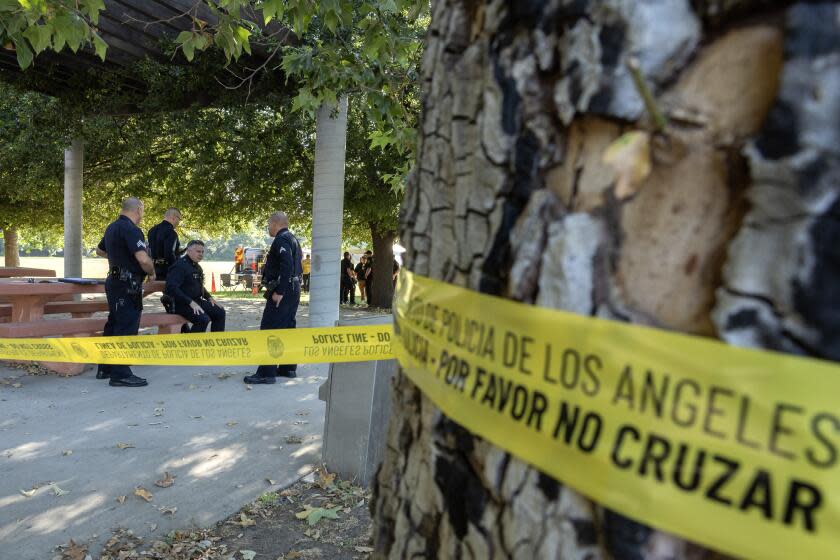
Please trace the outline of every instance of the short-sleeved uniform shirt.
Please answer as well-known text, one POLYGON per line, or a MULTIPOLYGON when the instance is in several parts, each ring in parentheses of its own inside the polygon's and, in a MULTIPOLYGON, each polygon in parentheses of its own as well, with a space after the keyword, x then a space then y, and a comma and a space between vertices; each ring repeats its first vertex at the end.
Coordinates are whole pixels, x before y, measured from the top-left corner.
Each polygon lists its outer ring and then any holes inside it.
POLYGON ((142 230, 138 227, 126 215, 121 215, 108 226, 103 237, 98 246, 102 250, 106 252, 110 268, 118 267, 127 270, 136 275, 145 276, 144 272, 134 255, 139 251, 146 251, 147 247, 142 230))
POLYGON ((302 273, 302 254, 299 241, 288 229, 284 228, 276 234, 268 253, 263 273, 264 283, 277 279, 278 284, 274 291, 279 294, 284 295, 288 294, 291 289, 291 279, 299 278, 302 273))

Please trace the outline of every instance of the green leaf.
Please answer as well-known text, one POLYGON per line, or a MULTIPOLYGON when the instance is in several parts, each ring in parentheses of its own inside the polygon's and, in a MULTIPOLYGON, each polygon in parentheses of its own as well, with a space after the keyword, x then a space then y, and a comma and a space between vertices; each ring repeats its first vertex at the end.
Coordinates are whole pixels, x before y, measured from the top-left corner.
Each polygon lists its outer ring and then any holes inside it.
POLYGON ((284 0, 267 0, 262 3, 261 8, 263 12, 263 15, 266 25, 273 19, 282 19, 285 11, 285 4, 284 0))
POLYGON ((182 50, 187 60, 191 62, 194 58, 195 42, 191 39, 182 44, 182 50))
POLYGON ((14 12, 20 10, 21 7, 17 0, 0 0, 0 12, 14 12))
POLYGON ((98 25, 99 16, 101 11, 105 10, 104 0, 84 0, 83 5, 86 9, 87 14, 94 25, 98 25))
POLYGON ((92 37, 93 43, 97 56, 104 62, 106 57, 106 53, 108 46, 106 42, 95 32, 92 32, 92 37))
POLYGON ((251 54, 251 49, 250 45, 249 40, 251 33, 249 30, 243 27, 236 27, 234 31, 236 38, 243 49, 249 54, 251 54))
POLYGON ((45 25, 33 25, 26 29, 22 34, 28 40, 34 51, 37 54, 49 47, 52 34, 50 28, 45 25))
POLYGON ((174 41, 178 44, 183 44, 192 39, 193 35, 193 31, 181 31, 178 35, 174 41))
POLYGON ((25 69, 29 67, 34 58, 34 54, 24 40, 15 41, 15 47, 18 63, 21 69, 25 69))

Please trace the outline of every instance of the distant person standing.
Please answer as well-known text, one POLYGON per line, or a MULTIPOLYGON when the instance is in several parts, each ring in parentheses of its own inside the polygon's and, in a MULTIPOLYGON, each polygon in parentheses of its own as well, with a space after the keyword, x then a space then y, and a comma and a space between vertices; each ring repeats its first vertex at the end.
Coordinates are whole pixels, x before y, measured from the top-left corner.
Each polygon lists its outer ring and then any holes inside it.
POLYGON ((235 272, 237 274, 241 274, 242 272, 244 260, 244 249, 242 245, 238 245, 235 250, 234 254, 235 272))
MULTIPOLYGON (((137 198, 132 197, 123 200, 120 216, 108 226, 96 250, 97 255, 108 258, 109 272, 105 285, 105 291, 109 309, 109 314, 103 332, 104 336, 137 336, 142 312, 142 285, 146 275, 155 279, 155 270, 153 262, 147 252, 147 248, 143 232, 138 226, 144 214, 143 203, 137 198)), ((147 385, 146 379, 135 376, 128 365, 117 365, 99 364, 96 379, 109 379, 109 385, 117 387, 141 387, 147 385)))
POLYGON ((179 238, 176 230, 182 219, 181 212, 176 208, 170 207, 165 212, 163 221, 151 228, 148 232, 148 242, 150 255, 154 262, 156 279, 165 280, 169 267, 173 265, 181 254, 179 238))
POLYGON ((309 254, 307 254, 302 262, 302 291, 305 293, 309 293, 309 288, 311 269, 311 259, 309 254))
MULTIPOLYGON (((268 229, 269 235, 274 238, 266 259, 263 277, 264 295, 267 300, 259 330, 296 328, 296 314, 300 299, 300 278, 302 274, 302 253, 298 239, 288 230, 289 223, 287 215, 282 212, 276 212, 269 218, 268 229)), ((277 375, 292 378, 296 377, 296 364, 283 364, 281 365, 260 365, 254 375, 245 377, 244 382, 250 384, 275 384, 277 375)))
POLYGON ((349 252, 344 252, 344 257, 341 262, 341 273, 340 304, 347 304, 348 302, 355 305, 355 285, 354 281, 355 273, 352 258, 349 252))
POLYGON ((360 262, 356 265, 354 269, 360 293, 360 302, 366 302, 366 287, 365 272, 366 268, 365 265, 367 258, 364 254, 360 259, 360 262))
POLYGON ((368 304, 370 305, 372 300, 373 286, 373 272, 374 262, 373 253, 369 250, 365 252, 366 262, 365 275, 367 298, 368 304))

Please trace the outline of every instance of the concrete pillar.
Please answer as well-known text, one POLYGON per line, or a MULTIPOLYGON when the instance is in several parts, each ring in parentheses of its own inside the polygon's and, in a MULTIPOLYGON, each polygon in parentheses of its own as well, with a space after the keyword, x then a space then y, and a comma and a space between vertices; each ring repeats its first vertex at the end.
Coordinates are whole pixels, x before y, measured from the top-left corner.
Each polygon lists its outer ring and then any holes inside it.
POLYGON ((336 106, 322 105, 317 114, 313 203, 312 246, 312 260, 310 282, 310 327, 333 326, 339 317, 340 266, 342 242, 343 208, 347 115, 348 99, 343 97, 339 103, 338 112, 335 118, 331 116, 336 106))
POLYGON ((84 147, 83 140, 78 137, 71 141, 71 146, 65 150, 64 201, 64 277, 82 277, 82 208, 84 147))

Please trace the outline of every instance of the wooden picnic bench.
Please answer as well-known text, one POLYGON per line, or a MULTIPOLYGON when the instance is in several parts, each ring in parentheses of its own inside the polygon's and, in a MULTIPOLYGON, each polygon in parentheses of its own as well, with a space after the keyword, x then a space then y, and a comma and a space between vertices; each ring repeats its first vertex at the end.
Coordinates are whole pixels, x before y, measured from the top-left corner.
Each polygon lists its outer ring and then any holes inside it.
POLYGON ((0 267, 0 278, 40 277, 55 277, 56 273, 55 270, 24 267, 0 267))
MULTIPOLYGON (((103 284, 76 284, 60 282, 14 282, 2 281, 0 285, 0 296, 9 298, 10 304, 0 306, 0 320, 9 321, 0 324, 0 338, 29 338, 55 336, 95 336, 103 331, 107 318, 103 317, 92 317, 93 313, 108 310, 108 302, 102 299, 91 301, 50 301, 54 299, 86 293, 101 293, 105 290, 103 284), (73 318, 45 320, 44 314, 70 313, 73 318)), ((143 313, 141 317, 140 328, 157 327, 159 334, 170 334, 180 332, 181 326, 187 322, 182 316, 164 313, 143 313)), ((63 375, 77 375, 86 369, 87 364, 42 362, 45 367, 63 375)), ((144 296, 163 290, 164 282, 157 281, 144 284, 144 296)))

